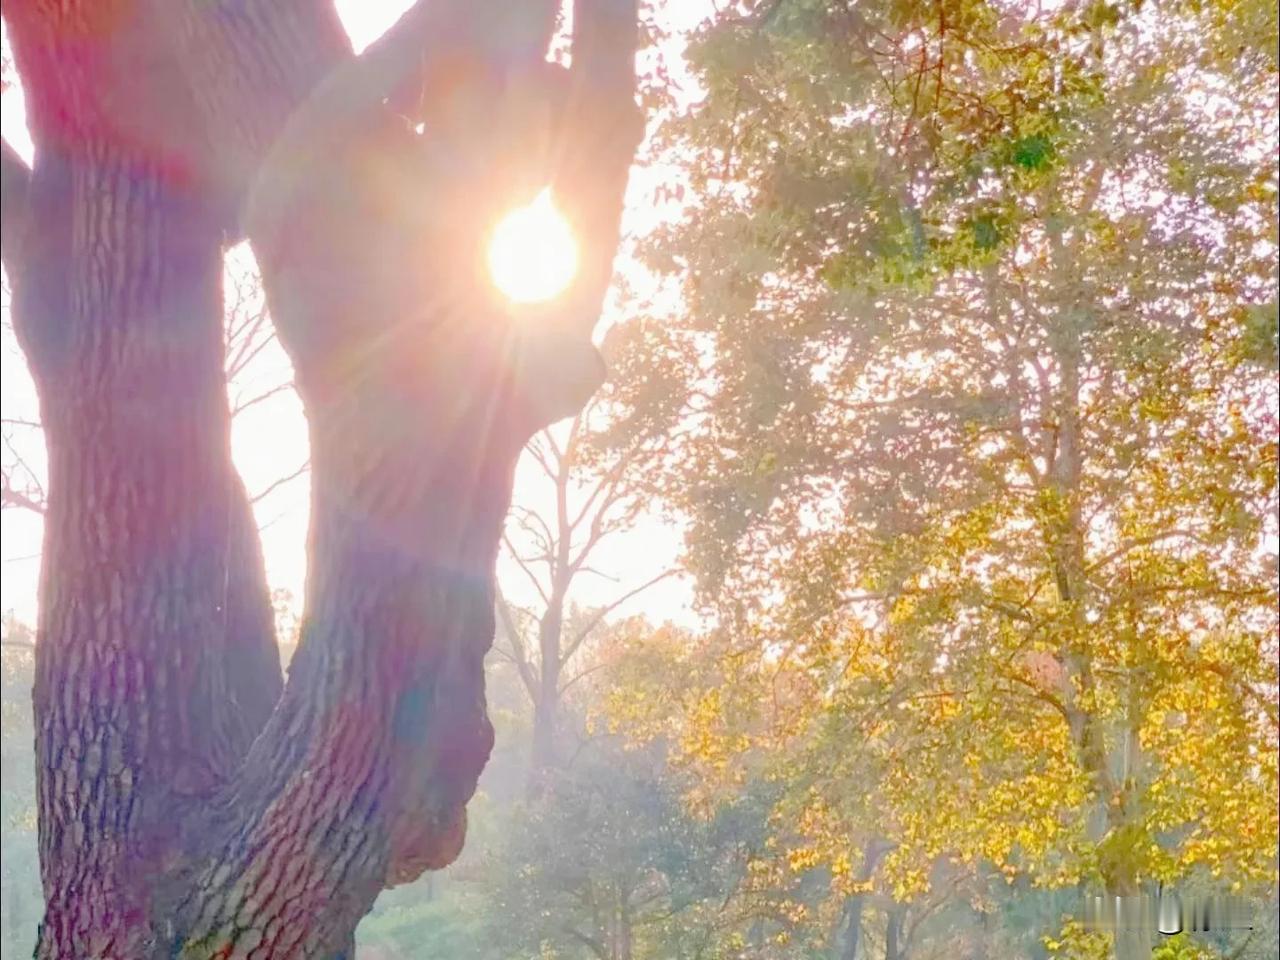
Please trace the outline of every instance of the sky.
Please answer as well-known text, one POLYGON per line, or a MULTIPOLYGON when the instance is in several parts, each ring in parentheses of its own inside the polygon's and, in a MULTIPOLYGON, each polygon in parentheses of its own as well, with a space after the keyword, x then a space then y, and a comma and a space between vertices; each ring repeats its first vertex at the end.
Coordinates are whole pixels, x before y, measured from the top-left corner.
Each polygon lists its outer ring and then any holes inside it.
MULTIPOLYGON (((271 589, 288 591, 299 609, 304 595, 309 488, 306 475, 280 483, 307 461, 306 427, 301 404, 292 391, 278 391, 241 411, 233 418, 232 455, 252 497, 265 493, 255 504, 271 589)), ((678 562, 682 535, 677 525, 651 514, 642 515, 633 529, 601 544, 591 563, 602 575, 578 577, 569 600, 591 606, 607 604, 678 562)), ((7 282, 0 353, 0 401, 8 447, 3 453, 6 466, 19 455, 39 480, 44 477, 44 453, 39 431, 10 422, 39 420, 34 387, 9 323, 7 282)), ((41 534, 40 516, 27 510, 7 508, 0 515, 0 609, 32 624, 35 620, 41 534)), ((650 231, 671 208, 656 201, 654 190, 674 174, 669 167, 651 164, 633 168, 624 217, 624 240, 650 231)), ((698 623, 688 580, 676 577, 653 586, 615 611, 613 617, 641 613, 658 622, 670 620, 690 627, 698 623)), ((713 12, 712 0, 672 0, 658 12, 673 36, 663 54, 679 85, 678 100, 695 96, 697 91, 681 67, 682 36, 713 12)), ((363 49, 397 19, 408 5, 407 0, 337 0, 336 6, 357 50, 363 49)), ((274 341, 229 386, 232 406, 257 397, 292 377, 288 358, 274 341)), ((12 87, 3 94, 0 123, 5 139, 30 162, 31 150, 20 89, 12 87)), ((550 516, 551 489, 527 457, 517 469, 515 502, 550 516)), ((509 558, 499 562, 499 582, 504 593, 519 605, 537 607, 537 592, 509 558)), ((622 254, 616 267, 642 302, 658 294, 655 282, 622 254)), ((242 246, 228 253, 228 302, 235 302, 235 278, 253 274, 252 256, 242 246)), ((610 296, 600 328, 627 317, 628 305, 610 296)))

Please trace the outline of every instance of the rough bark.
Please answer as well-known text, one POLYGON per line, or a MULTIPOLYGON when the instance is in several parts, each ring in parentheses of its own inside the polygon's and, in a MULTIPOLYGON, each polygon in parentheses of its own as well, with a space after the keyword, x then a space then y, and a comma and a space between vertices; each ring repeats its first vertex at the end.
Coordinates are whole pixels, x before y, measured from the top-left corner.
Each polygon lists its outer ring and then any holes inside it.
POLYGON ((41 863, 47 910, 40 943, 42 956, 142 956, 137 934, 148 911, 149 894, 138 878, 159 876, 173 857, 173 813, 182 803, 232 775, 279 693, 281 679, 264 580, 247 500, 227 461, 229 419, 221 368, 219 232, 199 205, 142 161, 91 155, 63 157, 37 166, 32 214, 39 217, 68 190, 78 215, 55 260, 19 259, 13 314, 37 379, 49 456, 49 484, 34 695, 41 863), (63 182, 46 192, 45 173, 63 182))
POLYGON ((37 952, 43 957, 305 957, 349 955, 354 927, 382 888, 451 861, 462 845, 466 805, 491 746, 481 663, 493 636, 493 569, 516 456, 531 432, 582 404, 603 372, 589 338, 609 277, 628 165, 640 133, 632 92, 635 2, 605 0, 576 6, 575 68, 567 83, 539 61, 550 34, 549 4, 420 4, 362 58, 354 58, 331 7, 317 2, 46 4, 34 0, 5 5, 37 146, 15 283, 14 320, 37 382, 51 454, 35 699, 42 873, 48 907, 37 952), (282 695, 258 550, 242 489, 230 466, 221 338, 220 243, 229 227, 253 240, 280 339, 292 356, 311 428, 313 496, 308 597, 301 643, 282 695), (577 285, 533 324, 512 316, 479 275, 483 238, 495 212, 516 194, 530 89, 535 103, 558 89, 557 166, 533 173, 551 181, 588 254, 577 285), (496 91, 512 123, 431 113, 432 31, 463 47, 473 105, 496 91), (426 137, 381 101, 418 84, 426 137))

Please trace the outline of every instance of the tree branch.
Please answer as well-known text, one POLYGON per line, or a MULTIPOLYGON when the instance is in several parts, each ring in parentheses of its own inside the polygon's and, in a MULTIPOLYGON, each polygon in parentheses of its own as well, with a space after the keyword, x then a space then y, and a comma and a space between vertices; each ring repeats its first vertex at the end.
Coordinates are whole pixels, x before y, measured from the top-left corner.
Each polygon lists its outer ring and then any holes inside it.
POLYGON ((292 472, 279 478, 271 483, 261 491, 250 498, 249 503, 255 504, 263 500, 278 489, 308 472, 311 466, 311 462, 309 458, 292 472))
MULTIPOLYGON (((38 477, 14 444, 10 436, 6 435, 2 437, 4 446, 14 458, 14 465, 25 473, 32 480, 25 491, 19 491, 13 485, 11 477, 7 470, 0 473, 0 491, 3 495, 3 502, 11 506, 27 509, 43 515, 46 510, 47 497, 38 477)), ((22 424, 38 428, 38 424, 22 424)))
POLYGON ((578 411, 604 381, 604 363, 590 340, 612 278, 612 265, 619 242, 623 202, 630 166, 644 132, 644 115, 635 102, 636 0, 575 0, 573 18, 574 29, 568 98, 558 139, 560 146, 558 164, 551 177, 552 192, 573 228, 584 254, 577 277, 548 324, 536 326, 524 343, 519 380, 536 418, 546 424, 578 411))
POLYGON ((29 510, 43 516, 47 510, 43 503, 13 489, 6 473, 0 481, 0 505, 29 510))
POLYGON ((281 394, 292 391, 296 388, 291 380, 274 386, 253 396, 246 400, 237 400, 231 411, 233 417, 256 405, 281 394))
POLYGON ((498 612, 511 646, 510 657, 515 666, 531 700, 537 702, 537 683, 530 664, 525 656, 510 606, 503 595, 499 591, 496 598, 498 612))
POLYGON ((626 602, 665 579, 678 573, 679 569, 671 568, 661 573, 635 588, 625 593, 610 603, 596 610, 586 624, 575 635, 573 639, 564 649, 561 656, 562 664, 567 662, 570 658, 581 646, 591 632, 610 613, 626 602))
POLYGON ((540 580, 529 566, 526 561, 515 549, 508 536, 504 534, 502 538, 502 542, 508 553, 526 575, 535 588, 544 603, 549 603, 549 597, 540 580))

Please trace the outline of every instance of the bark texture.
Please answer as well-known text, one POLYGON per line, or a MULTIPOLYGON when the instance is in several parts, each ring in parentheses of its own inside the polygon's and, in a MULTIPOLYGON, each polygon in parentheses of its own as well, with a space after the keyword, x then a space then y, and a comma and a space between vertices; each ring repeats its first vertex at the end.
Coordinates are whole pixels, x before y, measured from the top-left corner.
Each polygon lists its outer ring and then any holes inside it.
POLYGON ((609 279, 627 169, 641 130, 634 95, 635 0, 578 2, 572 72, 545 65, 552 4, 420 3, 362 57, 354 58, 332 8, 321 2, 21 2, 5 6, 38 151, 32 172, 5 166, 5 261, 14 283, 14 322, 36 378, 49 447, 50 481, 35 688, 41 860, 47 906, 39 957, 317 957, 350 955, 354 928, 381 889, 452 861, 463 844, 466 805, 492 745, 481 664, 494 632, 493 570, 516 457, 532 432, 583 404, 603 373, 589 338, 609 279), (294 362, 311 429, 313 492, 308 593, 301 644, 283 692, 257 540, 245 494, 230 464, 221 336, 221 246, 243 230, 255 245, 277 331, 294 362), (576 286, 538 317, 514 317, 481 275, 484 235, 498 211, 539 181, 552 183, 588 254, 576 286), (556 162, 538 163, 530 139, 548 136, 556 162), (463 79, 443 99, 439 76, 460 65, 463 79))

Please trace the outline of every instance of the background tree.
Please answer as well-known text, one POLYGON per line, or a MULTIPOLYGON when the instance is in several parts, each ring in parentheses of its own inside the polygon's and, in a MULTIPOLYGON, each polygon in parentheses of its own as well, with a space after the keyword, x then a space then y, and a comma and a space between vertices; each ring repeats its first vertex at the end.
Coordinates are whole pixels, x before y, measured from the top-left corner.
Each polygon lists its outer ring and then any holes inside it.
MULTIPOLYGON (((940 856, 1053 885, 1093 881, 1122 894, 1147 881, 1212 876, 1271 892, 1276 879, 1275 350, 1274 16, 1257 42, 1242 43, 1232 12, 1218 6, 1067 4, 1048 10, 973 3, 849 5, 783 1, 725 13, 690 48, 690 61, 708 96, 667 128, 673 150, 690 157, 688 214, 651 239, 650 261, 683 283, 667 335, 690 345, 683 375, 700 415, 670 492, 693 518, 689 559, 724 626, 721 664, 682 705, 682 734, 703 786, 742 774, 743 751, 778 752, 779 780, 797 785, 782 821, 796 867, 847 877, 869 837, 890 841, 873 883, 899 903, 914 904, 934 886, 940 856), (882 790, 883 806, 868 820, 859 801, 882 790)), ((633 706, 662 693, 644 682, 633 706)))
POLYGON ((327 4, 302 2, 227 11, 208 4, 66 8, 32 2, 6 5, 5 18, 27 97, 37 161, 29 172, 5 150, 3 255, 14 290, 13 319, 37 385, 49 454, 49 494, 35 689, 42 878, 47 908, 37 955, 349 955, 354 926, 380 889, 453 859, 463 842, 463 810, 490 747, 480 662, 493 634, 491 575, 515 457, 529 433, 580 406, 599 381, 599 361, 588 340, 610 272, 623 186, 639 128, 633 105, 634 8, 623 2, 577 4, 573 67, 566 77, 542 65, 553 23, 553 6, 419 5, 359 58, 327 4), (282 693, 258 544, 229 461, 219 285, 222 236, 244 225, 255 247, 278 332, 294 363, 311 427, 313 502, 310 584, 301 645, 282 693), (518 326, 471 267, 488 223, 521 192, 508 163, 529 154, 529 118, 556 101, 556 163, 530 179, 550 180, 587 253, 575 286, 536 325, 518 326), (506 120, 477 127, 466 103, 501 104, 506 120), (402 121, 406 87, 418 91, 420 135, 402 121), (463 66, 465 82, 440 86, 440 69, 463 66), (449 63, 431 42, 448 37, 449 63))
POLYGON ((649 506, 652 476, 666 465, 684 413, 680 391, 664 391, 660 375, 653 377, 638 391, 628 373, 642 348, 644 320, 636 319, 613 327, 606 341, 606 360, 618 378, 569 422, 541 432, 527 446, 525 456, 541 483, 521 485, 526 494, 515 502, 503 540, 506 553, 536 600, 533 607, 500 596, 498 653, 513 663, 534 707, 531 762, 535 778, 556 765, 561 746, 558 734, 560 703, 566 689, 582 675, 566 673, 570 663, 611 613, 678 571, 673 568, 658 570, 638 584, 619 587, 614 598, 583 607, 570 601, 575 580, 611 577, 597 565, 600 546, 633 528, 639 515, 649 506), (544 503, 528 495, 533 489, 544 493, 544 503))
POLYGON ((42 909, 37 860, 34 773, 32 750, 33 731, 29 693, 33 674, 34 644, 33 632, 10 615, 5 615, 0 646, 0 747, 5 774, 0 792, 0 834, 4 855, 0 860, 3 882, 3 894, 0 898, 0 951, 30 951, 36 923, 42 909))

